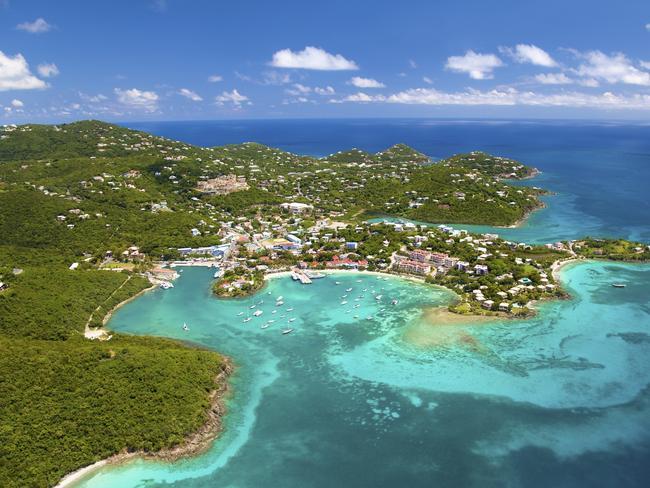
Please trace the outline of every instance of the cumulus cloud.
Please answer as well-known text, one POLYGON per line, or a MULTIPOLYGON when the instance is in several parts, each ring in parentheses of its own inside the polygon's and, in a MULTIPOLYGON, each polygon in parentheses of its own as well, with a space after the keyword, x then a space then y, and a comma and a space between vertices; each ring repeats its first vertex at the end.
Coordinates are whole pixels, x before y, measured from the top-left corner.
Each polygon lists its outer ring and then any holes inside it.
POLYGON ((348 83, 356 87, 361 88, 382 88, 386 86, 384 84, 374 79, 369 78, 357 77, 352 77, 348 83))
POLYGON ((647 23, 645 26, 646 30, 650 31, 650 23, 647 23))
POLYGON ((650 86, 650 73, 641 70, 634 66, 632 62, 622 53, 615 53, 610 56, 600 51, 595 50, 582 54, 576 54, 585 61, 580 65, 576 71, 580 76, 597 80, 602 80, 612 84, 618 83, 647 86, 650 86))
POLYGON ((203 100, 203 98, 195 92, 186 88, 181 88, 178 92, 178 94, 193 101, 198 102, 203 100))
POLYGON ((48 78, 56 76, 60 74, 58 67, 53 63, 42 63, 37 66, 37 70, 39 74, 43 77, 48 78))
POLYGON ((332 54, 320 48, 308 46, 301 51, 294 52, 290 49, 284 49, 274 53, 270 65, 279 68, 290 68, 331 71, 348 70, 357 70, 359 66, 353 61, 347 59, 339 54, 332 54))
POLYGON ((84 101, 94 103, 99 103, 104 101, 108 99, 108 97, 102 94, 92 95, 88 95, 84 93, 80 92, 79 93, 79 97, 84 101))
POLYGON ((329 86, 324 86, 326 87, 316 87, 314 88, 314 92, 319 95, 325 96, 326 95, 331 95, 335 94, 335 91, 333 87, 329 86))
POLYGON ((17 108, 21 108, 25 105, 24 104, 21 100, 15 99, 14 98, 11 102, 12 107, 17 108))
POLYGON ((152 112, 156 111, 158 108, 159 97, 157 93, 153 91, 147 91, 134 88, 125 90, 118 88, 114 89, 118 102, 130 108, 152 112))
POLYGON ((52 29, 52 25, 50 24, 42 18, 38 18, 32 22, 26 22, 18 24, 16 27, 18 30, 22 30, 29 33, 35 34, 48 32, 52 29))
POLYGON ((214 74, 210 76, 209 75, 208 80, 209 82, 214 83, 219 82, 223 80, 223 77, 217 74, 214 74))
POLYGON ((534 79, 541 84, 552 85, 570 84, 575 82, 563 73, 544 73, 542 74, 537 74, 534 79))
POLYGON ((557 62, 544 50, 534 45, 524 44, 518 44, 513 48, 505 47, 499 49, 504 53, 511 57, 518 63, 526 63, 546 67, 553 67, 557 66, 557 62))
POLYGON ((518 105, 529 106, 566 107, 609 109, 627 109, 650 110, 650 94, 621 95, 608 92, 597 94, 591 94, 576 92, 565 92, 549 94, 530 91, 520 91, 514 88, 500 89, 485 91, 470 89, 458 92, 444 92, 429 88, 417 88, 403 91, 387 96, 379 95, 373 96, 361 92, 344 98, 337 102, 358 102, 365 103, 376 102, 417 105, 431 105, 435 106, 448 105, 471 106, 514 106, 518 105))
POLYGON ((468 73, 471 78, 479 80, 493 78, 493 70, 504 65, 500 58, 493 54, 482 54, 469 50, 462 56, 452 56, 447 59, 446 69, 456 72, 468 73))
POLYGON ((0 91, 17 90, 40 89, 47 87, 47 83, 33 75, 30 71, 28 63, 20 53, 13 56, 9 56, 0 51, 0 91))
POLYGON ((264 85, 272 85, 276 86, 291 83, 291 76, 287 73, 281 73, 277 71, 268 71, 263 73, 261 83, 264 85))
POLYGON ((250 105, 251 103, 248 97, 239 93, 237 89, 234 89, 230 92, 224 91, 219 95, 215 97, 216 104, 222 106, 229 103, 239 108, 243 103, 250 105))

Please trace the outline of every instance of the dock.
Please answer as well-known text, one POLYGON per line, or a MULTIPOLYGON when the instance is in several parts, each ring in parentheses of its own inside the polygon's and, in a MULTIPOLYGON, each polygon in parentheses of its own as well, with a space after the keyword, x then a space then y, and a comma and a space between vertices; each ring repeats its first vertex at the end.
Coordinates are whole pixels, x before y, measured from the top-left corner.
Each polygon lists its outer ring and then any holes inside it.
POLYGON ((297 280, 298 280, 303 284, 310 284, 313 282, 312 281, 303 271, 299 270, 293 270, 292 269, 291 274, 292 279, 297 280))

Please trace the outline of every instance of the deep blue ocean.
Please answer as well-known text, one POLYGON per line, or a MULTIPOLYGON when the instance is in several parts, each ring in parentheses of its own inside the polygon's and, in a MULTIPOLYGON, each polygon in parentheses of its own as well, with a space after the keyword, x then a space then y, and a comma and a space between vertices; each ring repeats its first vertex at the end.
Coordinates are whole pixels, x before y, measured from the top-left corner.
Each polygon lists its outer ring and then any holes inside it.
MULTIPOLYGON (((118 309, 107 326, 116 332, 170 337, 193 342, 230 356, 236 364, 222 434, 205 454, 173 463, 137 460, 92 471, 75 486, 79 488, 214 488, 438 487, 443 488, 646 488, 650 483, 650 265, 586 261, 562 269, 561 281, 572 299, 540 303, 536 317, 520 320, 450 322, 437 310, 454 300, 451 291, 392 277, 349 273, 326 277, 306 286, 278 276, 256 295, 239 300, 216 299, 211 292, 213 274, 209 269, 185 268, 171 290, 156 289, 118 309), (264 313, 243 323, 252 306, 264 313), (280 334, 289 323, 295 330, 290 335, 280 334), (616 281, 628 284, 624 289, 611 287, 616 281), (283 307, 273 303, 283 295, 283 307)), ((476 149, 517 158, 544 171, 533 183, 558 192, 522 228, 500 230, 514 238, 540 242, 590 234, 649 240, 650 126, 566 122, 326 121, 199 122, 128 124, 135 128, 200 145, 256 141, 303 154, 322 155, 354 146, 373 152, 402 141, 436 158, 476 149)))
POLYGON ((554 191, 557 195, 545 199, 549 209, 537 212, 523 228, 499 232, 505 237, 528 242, 546 242, 589 235, 597 237, 621 237, 650 242, 650 124, 577 121, 496 121, 411 119, 281 120, 162 122, 130 123, 129 127, 197 145, 210 146, 254 141, 299 154, 322 156, 354 147, 375 152, 397 143, 405 143, 433 158, 443 158, 456 153, 477 150, 517 159, 542 171, 541 176, 524 184, 536 185, 554 191))

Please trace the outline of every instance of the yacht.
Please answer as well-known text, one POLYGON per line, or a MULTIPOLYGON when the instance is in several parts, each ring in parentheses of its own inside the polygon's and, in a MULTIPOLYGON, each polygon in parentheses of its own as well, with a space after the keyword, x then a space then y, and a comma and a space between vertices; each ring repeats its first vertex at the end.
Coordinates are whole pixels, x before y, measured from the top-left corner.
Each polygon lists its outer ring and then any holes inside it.
POLYGON ((285 303, 281 300, 279 301, 277 301, 275 305, 277 306, 281 306, 285 303))
POLYGON ((293 311, 295 309, 292 307, 288 308, 287 307, 286 311, 289 312, 293 311))
POLYGON ((348 303, 346 300, 343 300, 341 303, 341 305, 344 305, 348 303))
POLYGON ((265 329, 269 327, 271 325, 267 323, 265 325, 264 323, 261 327, 261 329, 265 329))
POLYGON ((271 319, 266 322, 269 324, 273 323, 276 321, 273 319, 271 319))
POLYGON ((290 318, 288 321, 288 323, 290 323, 296 320, 296 318, 290 318))
POLYGON ((341 284, 338 280, 337 282, 336 280, 335 285, 340 285, 341 284))
POLYGON ((263 314, 263 311, 261 310, 257 310, 252 314, 256 317, 257 317, 263 314))
POLYGON ((254 304, 250 306, 249 309, 253 309, 257 306, 254 304))
POLYGON ((377 300, 381 300, 382 296, 383 295, 378 295, 374 298, 377 300))

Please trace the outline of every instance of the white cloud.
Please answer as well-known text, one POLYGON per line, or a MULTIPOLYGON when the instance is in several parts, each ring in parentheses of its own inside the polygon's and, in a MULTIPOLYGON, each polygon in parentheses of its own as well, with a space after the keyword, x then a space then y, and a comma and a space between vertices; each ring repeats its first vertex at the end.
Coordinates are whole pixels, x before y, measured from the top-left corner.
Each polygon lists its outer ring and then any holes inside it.
POLYGON ((553 85, 571 84, 575 82, 563 73, 546 73, 542 74, 537 74, 534 79, 541 84, 553 85))
POLYGON ((586 61, 575 71, 581 76, 598 80, 603 80, 609 83, 620 83, 646 86, 650 86, 650 73, 641 70, 634 66, 630 60, 622 53, 614 53, 611 57, 600 51, 592 51, 584 54, 578 54, 578 56, 586 61))
POLYGON ((647 23, 645 26, 646 30, 650 31, 650 23, 647 23))
POLYGON ((324 86, 326 87, 316 87, 315 86, 314 91, 316 94, 325 96, 326 95, 331 95, 335 94, 335 91, 333 87, 329 86, 324 86))
POLYGON ((425 83, 429 84, 433 84, 433 82, 429 77, 425 76, 424 75, 422 79, 425 83))
POLYGON ((49 85, 42 80, 32 75, 27 62, 21 54, 17 54, 12 57, 6 55, 0 50, 0 91, 16 90, 39 89, 45 88, 49 85))
POLYGON ((198 102, 203 100, 203 98, 195 92, 186 88, 181 88, 178 93, 180 95, 193 101, 198 102))
POLYGON ((15 99, 14 98, 11 102, 12 107, 17 108, 21 108, 25 105, 24 104, 21 100, 15 99))
POLYGON ((215 101, 217 105, 224 105, 230 103, 237 107, 241 106, 241 104, 245 103, 250 105, 251 103, 248 97, 239 93, 237 89, 233 89, 231 92, 223 91, 221 95, 215 97, 215 101))
POLYGON ((650 70, 650 62, 648 61, 639 61, 639 63, 640 67, 646 70, 650 70))
POLYGON ((32 22, 25 22, 17 25, 16 28, 23 31, 36 34, 37 33, 44 33, 49 31, 52 29, 52 25, 50 24, 42 18, 38 18, 32 22))
POLYGON ((217 74, 214 74, 210 76, 209 75, 208 80, 209 82, 214 83, 219 82, 223 80, 223 78, 222 76, 217 74))
POLYGON ((349 102, 364 102, 362 103, 371 102, 381 102, 387 99, 382 95, 369 95, 362 92, 358 92, 358 93, 346 96, 342 101, 349 102))
POLYGON ((482 54, 469 50, 462 56, 452 56, 448 58, 445 67, 451 71, 458 72, 468 73, 471 78, 479 80, 494 78, 492 73, 495 68, 503 66, 503 62, 495 54, 482 54))
POLYGON ((138 109, 150 112, 156 111, 158 107, 159 96, 153 91, 148 91, 140 90, 135 88, 124 90, 117 88, 114 91, 120 103, 134 109, 138 109))
POLYGON ((576 92, 563 92, 551 94, 539 93, 531 91, 519 91, 513 88, 501 89, 486 91, 471 89, 459 92, 444 92, 428 88, 417 88, 396 93, 386 97, 381 95, 372 96, 361 92, 332 102, 380 102, 401 104, 438 106, 447 105, 470 106, 514 106, 519 105, 528 106, 565 107, 584 108, 650 110, 650 94, 617 95, 611 92, 606 92, 599 94, 591 94, 576 92))
POLYGON ((99 103, 104 101, 108 99, 109 98, 102 94, 92 95, 88 95, 81 92, 79 92, 79 96, 82 100, 93 103, 99 103))
POLYGON ((382 88, 386 86, 384 84, 374 79, 368 78, 358 77, 354 77, 347 83, 356 87, 361 88, 382 88))
POLYGON ((287 73, 281 73, 277 71, 268 71, 263 73, 262 84, 265 85, 282 85, 290 83, 292 82, 290 75, 287 73))
POLYGON ((409 59, 409 61, 408 62, 411 69, 415 69, 417 68, 417 64, 413 59, 409 59))
POLYGON ((293 94, 306 94, 311 92, 312 91, 311 87, 306 86, 298 83, 293 84, 294 89, 292 90, 287 90, 288 93, 293 94))
POLYGON ((40 75, 46 78, 57 76, 61 73, 55 63, 42 63, 37 66, 37 70, 40 75))
POLYGON ((284 49, 274 53, 270 65, 280 68, 291 68, 332 71, 345 70, 357 70, 358 67, 354 61, 349 60, 338 54, 331 54, 320 48, 308 46, 301 51, 293 51, 289 49, 284 49))
POLYGON ((582 86, 589 87, 597 87, 600 85, 598 81, 592 78, 583 78, 585 79, 581 79, 577 80, 577 83, 582 86))
POLYGON ((512 48, 501 48, 500 50, 514 59, 518 63, 526 63, 546 67, 553 67, 557 66, 557 62, 544 50, 534 45, 524 44, 519 44, 512 48))

